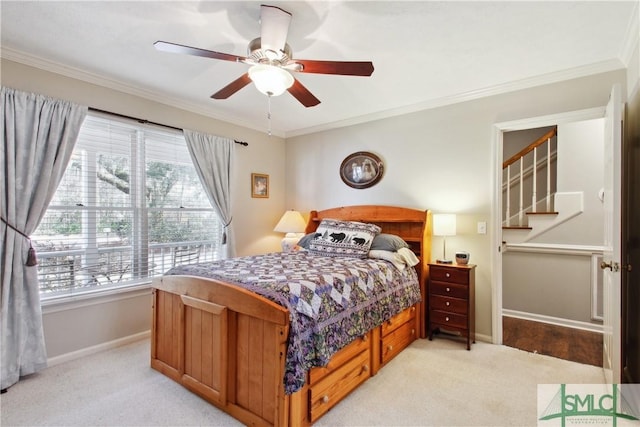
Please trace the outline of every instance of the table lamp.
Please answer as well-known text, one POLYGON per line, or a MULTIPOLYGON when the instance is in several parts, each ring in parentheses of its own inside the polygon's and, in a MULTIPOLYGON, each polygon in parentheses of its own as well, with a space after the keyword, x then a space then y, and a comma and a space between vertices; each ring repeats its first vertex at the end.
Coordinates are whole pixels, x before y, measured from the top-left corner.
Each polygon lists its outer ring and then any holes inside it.
POLYGON ((446 254, 446 236, 456 236, 456 214, 433 214, 433 236, 443 236, 443 255, 442 259, 437 259, 435 262, 445 264, 452 264, 452 260, 447 259, 446 254))
POLYGON ((293 210, 288 210, 283 215, 273 230, 276 232, 286 233, 282 241, 282 251, 285 252, 291 251, 299 241, 306 228, 306 223, 300 212, 293 210))

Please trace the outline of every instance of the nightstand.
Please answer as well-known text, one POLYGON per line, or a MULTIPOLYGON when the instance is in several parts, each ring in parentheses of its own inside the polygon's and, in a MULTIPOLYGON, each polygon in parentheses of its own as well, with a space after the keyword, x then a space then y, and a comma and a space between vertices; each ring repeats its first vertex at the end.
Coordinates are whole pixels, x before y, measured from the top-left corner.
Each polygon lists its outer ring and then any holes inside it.
POLYGON ((467 350, 470 350, 471 342, 475 343, 475 269, 476 265, 465 265, 429 263, 428 309, 428 338, 432 341, 434 331, 440 330, 456 332, 467 339, 467 350))

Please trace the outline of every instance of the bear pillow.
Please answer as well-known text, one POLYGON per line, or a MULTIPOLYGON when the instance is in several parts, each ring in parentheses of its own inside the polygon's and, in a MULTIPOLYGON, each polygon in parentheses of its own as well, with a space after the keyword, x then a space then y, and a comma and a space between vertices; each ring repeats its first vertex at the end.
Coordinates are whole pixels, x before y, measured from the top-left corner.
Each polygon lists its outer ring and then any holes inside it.
POLYGON ((351 221, 346 221, 330 219, 323 219, 317 229, 312 240, 309 242, 309 250, 312 254, 327 256, 338 256, 360 258, 366 258, 374 237, 380 233, 381 229, 378 225, 351 221))

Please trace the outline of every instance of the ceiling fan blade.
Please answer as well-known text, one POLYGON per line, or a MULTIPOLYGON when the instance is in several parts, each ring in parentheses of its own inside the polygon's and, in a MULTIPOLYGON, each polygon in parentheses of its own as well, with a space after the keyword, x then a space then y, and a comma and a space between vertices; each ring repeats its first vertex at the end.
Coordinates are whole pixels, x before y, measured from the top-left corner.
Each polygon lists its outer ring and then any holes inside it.
POLYGON ((252 82, 247 72, 240 77, 212 95, 211 94, 211 98, 216 99, 226 99, 250 83, 252 82))
POLYGON ((287 91, 292 95, 301 103, 306 107, 311 107, 319 104, 320 100, 316 98, 313 94, 296 79, 294 79, 294 83, 287 91))
POLYGON ((261 5, 261 48, 264 50, 270 50, 278 52, 284 49, 292 15, 288 12, 275 6, 261 5))
POLYGON ((157 50, 166 52, 184 54, 209 58, 229 61, 238 62, 243 61, 247 58, 230 54, 222 53, 178 44, 162 41, 157 41, 153 44, 157 50))
POLYGON ((292 62, 302 65, 300 72, 309 73, 342 75, 363 76, 371 76, 374 70, 373 62, 339 61, 304 60, 296 59, 292 62))

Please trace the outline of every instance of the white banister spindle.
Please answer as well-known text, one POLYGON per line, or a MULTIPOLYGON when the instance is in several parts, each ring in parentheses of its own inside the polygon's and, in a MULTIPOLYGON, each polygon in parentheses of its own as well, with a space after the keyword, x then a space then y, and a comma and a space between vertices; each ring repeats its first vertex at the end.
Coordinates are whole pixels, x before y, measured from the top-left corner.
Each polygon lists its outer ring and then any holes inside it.
POLYGON ((511 203, 510 198, 510 165, 508 165, 507 168, 507 177, 506 181, 507 185, 506 192, 506 226, 509 227, 510 225, 511 218, 510 217, 511 208, 510 207, 511 203))
POLYGON ((532 197, 532 208, 531 212, 536 212, 537 210, 536 206, 537 204, 537 147, 534 147, 533 152, 533 168, 532 197))
POLYGON ((519 188, 519 205, 518 224, 520 227, 523 226, 523 173, 523 169, 524 157, 520 157, 520 165, 519 188))
POLYGON ((551 198, 551 142, 551 138, 547 138, 547 165, 546 169, 547 173, 546 182, 547 180, 546 203, 546 212, 551 212, 551 206, 550 208, 551 198))

